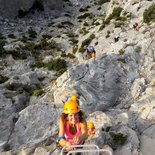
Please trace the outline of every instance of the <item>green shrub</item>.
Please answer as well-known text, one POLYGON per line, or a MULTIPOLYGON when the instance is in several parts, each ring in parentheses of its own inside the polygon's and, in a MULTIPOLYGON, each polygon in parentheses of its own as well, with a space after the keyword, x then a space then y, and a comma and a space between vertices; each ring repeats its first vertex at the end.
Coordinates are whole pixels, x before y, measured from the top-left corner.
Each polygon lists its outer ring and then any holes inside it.
POLYGON ((101 31, 105 28, 105 24, 102 24, 99 29, 99 31, 101 31))
POLYGON ((42 60, 37 60, 39 61, 36 61, 35 65, 31 66, 34 67, 41 68, 42 67, 46 67, 45 63, 42 62, 42 60))
POLYGON ((7 81, 9 78, 5 76, 1 75, 0 76, 0 84, 1 84, 7 81))
POLYGON ((84 8, 80 8, 79 11, 80 12, 88 11, 88 8, 86 7, 84 8))
POLYGON ((4 48, 3 47, 5 44, 5 42, 0 40, 0 57, 4 57, 6 54, 6 52, 4 48))
POLYGON ((116 7, 116 9, 115 7, 112 13, 112 15, 111 13, 107 19, 106 19, 104 23, 107 24, 109 24, 110 20, 113 19, 117 19, 115 20, 119 19, 121 13, 123 9, 120 7, 116 7))
POLYGON ((28 39, 24 34, 22 37, 17 40, 24 42, 25 44, 28 40, 28 39))
POLYGON ((98 45, 98 40, 96 43, 95 41, 95 45, 98 45))
POLYGON ((83 24, 84 26, 88 26, 90 25, 86 22, 84 22, 83 24))
POLYGON ((141 47, 139 46, 138 45, 135 49, 135 52, 139 53, 141 51, 141 47))
POLYGON ((98 3, 98 5, 101 5, 107 2, 110 2, 110 0, 99 0, 98 3))
POLYGON ((118 51, 119 55, 123 55, 125 52, 126 51, 122 49, 118 51))
POLYGON ((77 47, 73 47, 72 53, 73 51, 74 55, 77 51, 79 49, 77 47))
POLYGON ((14 39, 17 37, 13 34, 8 34, 8 37, 14 39))
POLYGON ((25 49, 29 50, 31 53, 35 53, 37 49, 37 47, 35 43, 31 42, 27 42, 25 45, 25 49))
POLYGON ((32 28, 31 26, 28 30, 29 37, 32 38, 36 38, 37 34, 32 28))
POLYGON ((88 17, 92 17, 92 14, 90 13, 84 13, 84 14, 77 17, 79 19, 84 19, 88 17))
POLYGON ((86 52, 85 51, 85 50, 82 46, 80 49, 79 47, 79 52, 82 53, 86 52))
POLYGON ((82 43, 81 47, 88 46, 88 45, 95 37, 94 33, 93 35, 92 33, 89 38, 85 39, 82 43))
POLYGON ((67 57, 71 59, 74 59, 76 57, 74 55, 70 53, 66 54, 67 53, 63 53, 62 52, 61 57, 67 57))
POLYGON ((67 69, 67 64, 65 60, 59 58, 51 61, 47 64, 46 63, 46 67, 50 70, 54 70, 63 73, 61 72, 65 72, 67 69))
POLYGON ((6 142, 3 146, 3 151, 7 151, 11 150, 10 145, 7 143, 6 142))
POLYGON ((27 57, 26 53, 22 50, 21 49, 17 49, 15 50, 6 52, 8 53, 6 54, 11 54, 14 59, 17 60, 21 59, 22 60, 26 59, 27 57))
POLYGON ((60 24, 67 25, 74 26, 72 25, 74 24, 69 21, 65 21, 60 24))
POLYGON ((123 63, 127 63, 126 62, 124 58, 118 58, 117 60, 123 63))
POLYGON ((85 27, 83 28, 78 32, 81 34, 85 35, 90 32, 88 30, 87 31, 85 27))
POLYGON ((6 41, 4 40, 6 39, 1 33, 0 35, 0 57, 4 57, 6 54, 6 52, 4 48, 2 47, 5 45, 6 41))
POLYGON ((114 150, 118 148, 119 146, 124 145, 127 140, 127 136, 125 136, 121 133, 109 132, 111 133, 109 133, 113 140, 112 147, 114 150))
POLYGON ((32 95, 34 96, 38 96, 37 97, 42 95, 44 92, 42 89, 43 88, 39 88, 35 89, 32 95))
POLYGON ((152 5, 147 9, 144 11, 143 16, 143 21, 148 24, 152 21, 153 23, 155 20, 155 4, 152 5))
POLYGON ((67 26, 74 26, 72 25, 74 24, 69 21, 66 21, 62 22, 56 25, 58 28, 65 28, 67 26))
POLYGON ((107 34, 105 37, 107 38, 110 37, 110 31, 108 29, 107 34))
POLYGON ((70 41, 74 44, 77 44, 78 42, 78 40, 74 38, 68 40, 70 41))
POLYGON ((42 37, 44 39, 51 39, 52 37, 52 36, 47 34, 43 34, 42 37))
POLYGON ((122 22, 115 22, 115 28, 121 27, 121 26, 125 24, 122 22))
POLYGON ((115 19, 121 21, 126 21, 127 19, 127 17, 121 16, 120 16, 115 19))

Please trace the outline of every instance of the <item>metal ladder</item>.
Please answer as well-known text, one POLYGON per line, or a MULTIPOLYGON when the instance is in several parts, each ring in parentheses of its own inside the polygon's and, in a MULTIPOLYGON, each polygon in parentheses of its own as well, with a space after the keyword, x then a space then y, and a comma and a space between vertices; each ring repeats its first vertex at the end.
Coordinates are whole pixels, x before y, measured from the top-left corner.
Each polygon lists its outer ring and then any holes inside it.
MULTIPOLYGON (((82 155, 84 155, 84 153, 91 153, 91 152, 95 153, 96 151, 96 155, 99 155, 100 152, 104 153, 108 153, 108 155, 113 155, 112 152, 106 149, 100 149, 97 145, 93 144, 94 145, 73 145, 68 147, 70 148, 74 147, 72 148, 78 148, 80 149, 76 149, 68 152, 66 155, 70 155, 72 153, 74 155, 76 154, 74 153, 82 153, 82 155)), ((66 148, 69 148, 65 146, 65 147, 62 148, 60 155, 64 155, 62 154, 64 153, 66 148)))

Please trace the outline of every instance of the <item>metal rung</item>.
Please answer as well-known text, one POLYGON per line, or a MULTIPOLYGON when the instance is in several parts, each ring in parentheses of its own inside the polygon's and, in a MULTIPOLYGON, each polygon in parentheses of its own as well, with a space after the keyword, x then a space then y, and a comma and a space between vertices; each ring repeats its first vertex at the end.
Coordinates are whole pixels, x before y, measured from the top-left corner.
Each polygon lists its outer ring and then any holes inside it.
POLYGON ((77 145, 65 146, 62 148, 61 153, 60 155, 63 155, 64 150, 67 148, 82 148, 80 147, 84 148, 86 147, 89 148, 87 147, 92 148, 94 149, 95 147, 98 151, 100 148, 96 145, 95 144, 91 145, 77 145))
POLYGON ((97 145, 93 144, 94 145, 73 145, 66 147, 66 146, 62 148, 61 153, 60 155, 63 155, 63 151, 64 152, 66 148, 81 148, 81 147, 84 149, 73 150, 68 152, 67 155, 70 155, 72 153, 85 153, 94 152, 92 153, 96 152, 97 154, 98 155, 99 155, 99 152, 107 152, 108 154, 109 155, 113 155, 112 152, 106 149, 100 149, 97 145), (88 148, 90 149, 87 149, 88 148))
POLYGON ((113 155, 111 151, 104 149, 94 149, 90 150, 73 150, 68 152, 67 155, 70 155, 72 153, 87 153, 91 152, 95 153, 95 152, 99 154, 99 152, 104 152, 109 154, 107 155, 113 155))

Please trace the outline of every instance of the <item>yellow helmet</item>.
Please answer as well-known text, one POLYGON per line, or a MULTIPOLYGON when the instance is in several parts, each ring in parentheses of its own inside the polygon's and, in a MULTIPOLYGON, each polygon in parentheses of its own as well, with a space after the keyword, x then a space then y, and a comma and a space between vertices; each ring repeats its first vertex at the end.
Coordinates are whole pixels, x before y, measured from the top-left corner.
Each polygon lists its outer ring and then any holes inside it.
POLYGON ((75 94, 76 95, 72 95, 71 98, 72 101, 79 101, 79 95, 75 94))
POLYGON ((73 114, 79 112, 80 110, 78 105, 77 102, 71 100, 71 101, 65 103, 64 108, 64 113, 67 114, 73 114))
POLYGON ((93 122, 89 122, 88 121, 87 126, 89 129, 94 128, 94 123, 93 122))
POLYGON ((94 51, 92 54, 92 58, 96 57, 96 55, 94 51))

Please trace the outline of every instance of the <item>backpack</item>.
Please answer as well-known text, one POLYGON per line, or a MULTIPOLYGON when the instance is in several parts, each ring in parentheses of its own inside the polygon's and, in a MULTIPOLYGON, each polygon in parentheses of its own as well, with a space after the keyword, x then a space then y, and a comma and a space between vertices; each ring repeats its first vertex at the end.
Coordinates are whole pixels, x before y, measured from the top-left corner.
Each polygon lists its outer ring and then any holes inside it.
POLYGON ((91 53, 95 51, 94 47, 92 46, 88 46, 87 49, 88 52, 91 53))

